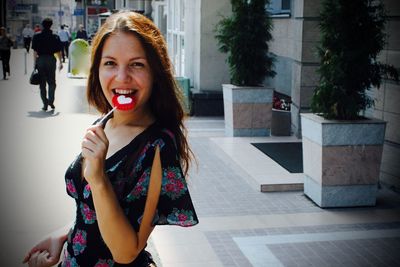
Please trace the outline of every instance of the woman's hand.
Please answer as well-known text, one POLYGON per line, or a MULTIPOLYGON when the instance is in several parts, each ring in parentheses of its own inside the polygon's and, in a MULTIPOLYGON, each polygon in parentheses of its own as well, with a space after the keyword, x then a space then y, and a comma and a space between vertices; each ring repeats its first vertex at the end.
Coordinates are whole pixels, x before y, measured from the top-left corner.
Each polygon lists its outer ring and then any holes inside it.
POLYGON ((23 263, 27 263, 31 267, 49 267, 55 265, 59 261, 64 242, 66 241, 66 234, 58 237, 50 237, 43 240, 33 247, 23 259, 23 263))
POLYGON ((109 144, 109 142, 102 127, 96 125, 89 128, 86 133, 83 139, 82 144, 82 155, 84 159, 83 166, 83 175, 89 184, 98 183, 104 182, 104 166, 109 144))

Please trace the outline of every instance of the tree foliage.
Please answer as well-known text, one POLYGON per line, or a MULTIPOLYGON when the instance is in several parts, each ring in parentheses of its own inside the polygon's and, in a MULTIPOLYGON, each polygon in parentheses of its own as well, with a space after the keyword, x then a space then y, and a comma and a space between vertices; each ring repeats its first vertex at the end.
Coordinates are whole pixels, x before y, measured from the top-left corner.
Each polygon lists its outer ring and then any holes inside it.
POLYGON ((227 60, 230 69, 231 83, 238 85, 245 85, 256 86, 261 85, 266 76, 274 76, 273 65, 273 58, 268 54, 269 48, 268 43, 272 38, 271 32, 273 27, 271 19, 265 7, 269 2, 269 0, 231 0, 232 8, 232 16, 222 18, 216 26, 216 38, 219 44, 219 51, 229 54, 227 60))
POLYGON ((323 0, 320 18, 321 41, 318 49, 318 53, 321 60, 318 71, 320 75, 320 82, 314 93, 311 106, 313 112, 318 113, 329 119, 345 119, 350 120, 359 118, 360 112, 373 105, 373 100, 365 92, 373 86, 379 87, 383 77, 398 80, 398 74, 394 66, 383 64, 377 61, 378 54, 385 47, 386 37, 384 30, 386 19, 384 7, 381 1, 367 0, 323 0))

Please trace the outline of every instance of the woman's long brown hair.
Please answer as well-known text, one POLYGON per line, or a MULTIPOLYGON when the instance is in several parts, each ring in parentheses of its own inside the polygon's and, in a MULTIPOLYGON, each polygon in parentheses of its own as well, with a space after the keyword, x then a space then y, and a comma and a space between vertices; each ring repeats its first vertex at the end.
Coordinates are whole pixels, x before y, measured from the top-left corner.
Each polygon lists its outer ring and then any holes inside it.
POLYGON ((161 33, 152 21, 138 13, 134 12, 122 11, 111 15, 101 27, 93 39, 92 45, 91 66, 87 86, 87 97, 89 104, 93 106, 102 113, 107 113, 112 108, 105 97, 102 90, 99 79, 99 67, 104 44, 108 37, 118 32, 130 33, 138 37, 145 50, 148 61, 153 74, 154 79, 152 91, 149 101, 149 105, 152 113, 160 125, 172 131, 175 136, 178 153, 184 173, 186 176, 193 154, 188 144, 186 136, 187 132, 183 122, 185 116, 182 105, 182 93, 177 86, 173 73, 173 68, 168 55, 166 43, 161 33))

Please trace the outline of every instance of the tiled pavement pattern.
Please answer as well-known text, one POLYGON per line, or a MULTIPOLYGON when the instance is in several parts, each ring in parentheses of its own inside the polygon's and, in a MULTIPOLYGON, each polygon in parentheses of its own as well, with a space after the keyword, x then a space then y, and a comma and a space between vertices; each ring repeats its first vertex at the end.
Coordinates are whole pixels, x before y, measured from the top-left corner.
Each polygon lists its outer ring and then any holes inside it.
MULTIPOLYGON (((385 266, 400 266, 400 223, 395 223, 336 225, 331 225, 307 227, 276 228, 245 230, 223 231, 216 231, 206 233, 207 238, 224 266, 252 266, 249 261, 240 249, 234 239, 265 236, 269 236, 280 241, 265 245, 265 250, 269 249, 272 253, 279 261, 281 265, 276 266, 385 266), (366 233, 375 231, 376 230, 389 230, 398 233, 393 237, 385 238, 357 239, 357 233, 366 233), (286 242, 284 239, 291 236, 306 235, 311 236, 325 233, 329 240, 318 241, 318 236, 315 241, 303 242, 292 242, 286 242), (337 233, 344 233, 346 237, 341 240, 335 240, 337 233)), ((272 266, 267 264, 262 266, 272 266)))
MULTIPOLYGON (((193 254, 192 258, 189 256, 180 262, 176 257, 164 257, 164 248, 157 245, 158 240, 154 242, 156 249, 156 258, 161 266, 305 266, 400 266, 400 245, 400 223, 399 216, 395 217, 395 223, 346 223, 347 219, 337 224, 328 221, 318 222, 311 226, 279 227, 279 221, 270 223, 273 227, 261 224, 254 228, 253 220, 274 220, 275 216, 283 216, 283 220, 289 221, 314 214, 319 218, 335 213, 340 217, 342 213, 347 215, 350 209, 320 209, 301 192, 259 193, 252 184, 254 180, 229 157, 229 151, 224 151, 208 137, 223 136, 223 122, 219 121, 220 132, 218 129, 218 120, 193 118, 188 123, 190 143, 198 162, 198 168, 192 168, 189 179, 190 190, 201 224, 185 232, 169 230, 165 229, 162 236, 177 240, 171 242, 172 247, 176 244, 177 249, 193 254), (247 252, 245 242, 260 239, 265 241, 255 255, 247 252), (211 247, 213 253, 195 251, 187 247, 191 239, 195 242, 206 241, 207 245, 195 244, 193 249, 211 247), (199 253, 203 258, 214 253, 218 261, 212 259, 201 262, 194 260, 199 253), (392 234, 394 230, 395 235, 389 238, 384 234, 392 234), (243 223, 238 225, 235 221, 240 219, 243 223), (270 237, 279 241, 269 242, 270 237), (205 236, 205 240, 198 237, 201 235, 205 236), (187 237, 188 241, 180 240, 187 237), (224 227, 223 222, 229 222, 224 227), (274 260, 269 261, 268 256, 274 260)), ((377 206, 369 208, 352 208, 351 211, 361 213, 379 211, 383 214, 394 209, 400 212, 400 195, 383 188, 379 194, 377 206)), ((174 249, 167 248, 168 254, 174 253, 174 249)))
POLYGON ((198 172, 194 168, 189 181, 191 184, 191 194, 195 202, 197 211, 199 216, 218 216, 241 215, 252 215, 303 212, 320 212, 319 208, 305 197, 302 192, 274 193, 265 194, 254 190, 247 181, 251 178, 236 166, 218 146, 208 139, 201 137, 197 138, 191 137, 191 146, 198 160, 199 164, 198 172))

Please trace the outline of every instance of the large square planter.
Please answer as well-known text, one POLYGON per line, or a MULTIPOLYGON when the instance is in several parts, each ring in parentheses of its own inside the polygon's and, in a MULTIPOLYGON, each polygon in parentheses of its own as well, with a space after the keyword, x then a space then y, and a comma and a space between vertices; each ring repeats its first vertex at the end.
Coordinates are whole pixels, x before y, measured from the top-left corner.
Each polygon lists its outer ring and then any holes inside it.
POLYGON ((291 112, 289 111, 284 110, 280 110, 272 108, 271 125, 271 135, 274 136, 290 136, 291 134, 291 112))
POLYGON ((273 88, 236 86, 231 84, 223 84, 224 115, 225 121, 225 136, 270 136, 271 117, 273 88))
POLYGON ((369 119, 353 121, 347 121, 327 120, 315 114, 301 114, 303 153, 303 166, 305 178, 304 185, 304 193, 322 208, 336 207, 372 206, 376 204, 377 189, 386 125, 385 121, 374 119, 369 119))

